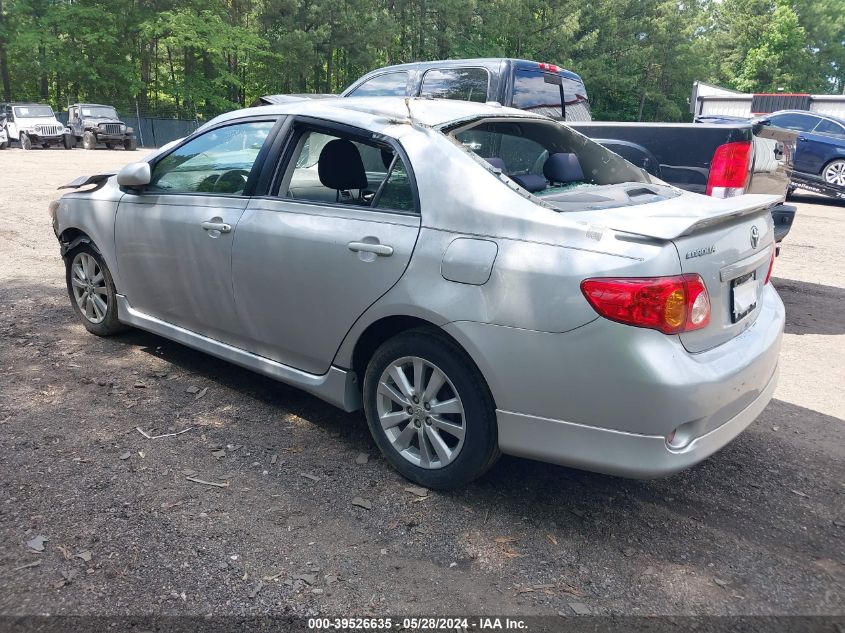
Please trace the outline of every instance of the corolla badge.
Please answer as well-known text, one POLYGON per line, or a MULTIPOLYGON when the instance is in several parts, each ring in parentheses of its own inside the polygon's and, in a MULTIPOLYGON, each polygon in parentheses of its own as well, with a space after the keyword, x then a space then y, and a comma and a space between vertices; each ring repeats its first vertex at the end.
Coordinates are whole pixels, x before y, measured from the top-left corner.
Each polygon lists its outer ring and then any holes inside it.
POLYGON ((715 245, 711 245, 706 247, 687 252, 685 255, 685 259, 689 259, 715 253, 716 249, 715 245))
POLYGON ((759 241, 759 231, 755 224, 754 226, 751 227, 750 237, 750 241, 752 249, 756 249, 758 245, 759 241))

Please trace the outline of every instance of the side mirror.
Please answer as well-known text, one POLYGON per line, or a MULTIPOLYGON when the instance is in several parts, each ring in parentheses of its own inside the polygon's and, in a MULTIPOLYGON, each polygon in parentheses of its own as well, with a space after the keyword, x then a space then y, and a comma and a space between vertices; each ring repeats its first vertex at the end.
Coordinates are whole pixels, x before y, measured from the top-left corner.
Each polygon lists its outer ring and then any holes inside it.
POLYGON ((151 179, 151 172, 149 163, 145 162, 136 162, 125 165, 118 173, 117 181, 120 186, 129 187, 139 187, 150 184, 151 179))

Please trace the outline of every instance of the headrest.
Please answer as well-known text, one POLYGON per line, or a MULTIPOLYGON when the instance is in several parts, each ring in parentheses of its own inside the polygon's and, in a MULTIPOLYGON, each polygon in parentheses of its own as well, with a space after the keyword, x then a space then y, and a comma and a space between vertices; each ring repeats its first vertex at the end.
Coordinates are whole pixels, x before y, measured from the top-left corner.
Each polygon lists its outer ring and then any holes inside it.
POLYGON ((580 181, 584 180, 584 174, 577 156, 573 153, 556 153, 550 155, 546 161, 543 170, 544 174, 549 181, 553 183, 566 183, 580 181))
POLYGON ((532 193, 540 191, 547 188, 547 184, 546 179, 541 176, 532 174, 524 174, 520 175, 514 175, 509 177, 524 189, 532 193))
POLYGON ((329 189, 338 190, 366 189, 368 185, 366 173, 359 150, 351 141, 344 139, 335 139, 326 144, 321 151, 318 163, 318 174, 321 184, 329 189))
POLYGON ((392 150, 382 149, 380 151, 381 160, 384 166, 385 170, 388 170, 394 158, 394 154, 392 150))
POLYGON ((488 162, 492 166, 500 170, 504 173, 506 173, 506 164, 501 158, 497 157, 489 157, 483 159, 488 162))

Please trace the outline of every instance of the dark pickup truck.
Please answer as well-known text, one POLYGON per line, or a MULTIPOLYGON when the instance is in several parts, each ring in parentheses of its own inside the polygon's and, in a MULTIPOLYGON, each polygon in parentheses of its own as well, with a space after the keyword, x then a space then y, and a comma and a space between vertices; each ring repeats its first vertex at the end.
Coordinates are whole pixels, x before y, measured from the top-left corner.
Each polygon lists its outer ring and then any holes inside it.
MULTIPOLYGON (((574 122, 569 125, 661 179, 679 188, 707 195, 726 197, 748 193, 774 194, 785 198, 789 186, 797 136, 794 132, 749 122, 712 124, 656 123, 574 122)), ((779 243, 790 230, 796 211, 793 205, 781 204, 772 210, 776 239, 779 243)))
MULTIPOLYGON (((555 65, 519 59, 486 58, 409 63, 376 69, 353 82, 340 96, 414 96, 490 102, 543 114, 563 121, 661 179, 680 188, 717 197, 726 197, 748 193, 766 193, 786 197, 798 133, 744 121, 719 124, 647 123, 592 123, 586 89, 579 75, 555 65)), ((789 232, 796 208, 782 203, 772 211, 777 241, 789 232)), ((269 104, 274 97, 266 97, 261 100, 269 104)))

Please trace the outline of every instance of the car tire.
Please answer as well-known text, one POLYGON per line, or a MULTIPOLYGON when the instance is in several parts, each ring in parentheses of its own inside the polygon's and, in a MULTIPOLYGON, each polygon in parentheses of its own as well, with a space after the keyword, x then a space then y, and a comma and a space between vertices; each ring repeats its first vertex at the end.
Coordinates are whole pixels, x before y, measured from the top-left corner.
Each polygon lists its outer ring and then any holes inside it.
POLYGON ((5 150, 7 146, 7 143, 5 142, 0 142, 0 150, 5 150))
POLYGON ((826 183, 838 186, 845 187, 845 159, 835 159, 826 165, 822 171, 822 178, 826 183))
POLYGON ((21 133, 19 137, 19 141, 22 149, 27 151, 32 149, 32 143, 30 138, 25 134, 21 133))
POLYGON ((124 140, 124 149, 127 151, 136 151, 137 147, 137 141, 134 139, 128 139, 124 140))
POLYGON ((456 343, 434 328, 408 331, 388 340, 377 349, 367 366, 363 385, 364 407, 371 434, 388 462, 406 478, 428 488, 445 489, 460 487, 480 477, 495 463, 499 456, 495 407, 487 385, 474 363, 456 343))
POLYGON ((86 131, 83 135, 83 145, 84 149, 88 150, 92 150, 96 149, 97 142, 96 137, 92 132, 86 131))
POLYGON ((66 133, 63 137, 62 142, 64 149, 68 150, 73 149, 76 145, 76 140, 74 136, 66 133))
POLYGON ((86 329, 97 336, 110 336, 125 331, 128 327, 119 322, 116 300, 116 292, 112 276, 100 253, 91 244, 82 244, 65 255, 66 273, 66 285, 73 309, 86 329))
POLYGON ((114 145, 111 143, 106 142, 105 145, 107 150, 111 150, 114 149, 114 145))

